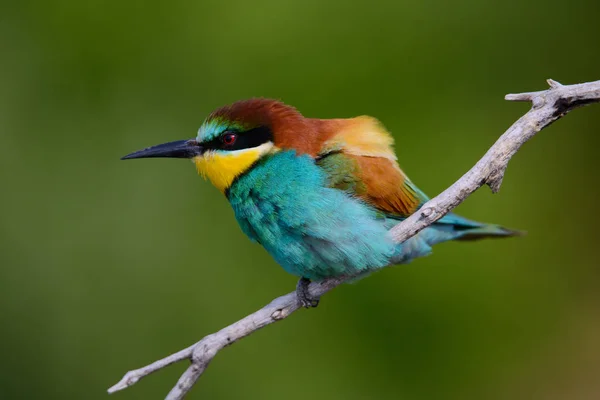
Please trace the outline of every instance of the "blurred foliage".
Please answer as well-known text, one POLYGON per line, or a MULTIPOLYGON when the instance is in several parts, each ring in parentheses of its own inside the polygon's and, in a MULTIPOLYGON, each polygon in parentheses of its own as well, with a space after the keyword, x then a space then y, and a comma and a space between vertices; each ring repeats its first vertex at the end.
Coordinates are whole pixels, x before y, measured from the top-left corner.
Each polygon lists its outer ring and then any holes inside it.
MULTIPOLYGON (((178 160, 118 161, 120 156, 147 145, 193 137, 203 118, 214 108, 241 98, 264 96, 280 98, 312 117, 378 116, 395 135, 402 167, 425 192, 435 195, 465 172, 529 105, 504 102, 504 93, 545 89, 545 78, 574 83, 599 79, 599 3, 595 0, 411 1, 201 1, 22 1, 0 3, 0 355, 0 399, 106 399, 105 390, 127 371, 173 352, 262 306, 276 296, 294 289, 295 282, 259 247, 243 237, 223 196, 199 179, 190 163, 178 160)), ((512 160, 500 195, 493 196, 484 187, 457 210, 465 216, 529 231, 529 236, 510 240, 443 244, 430 257, 378 273, 360 283, 339 288, 325 297, 317 310, 303 311, 221 352, 189 397, 193 399, 598 399, 599 391, 600 345, 598 242, 598 190, 600 107, 594 105, 574 112, 537 136, 512 160)), ((119 399, 157 399, 167 393, 184 367, 177 364, 114 396, 119 399)))

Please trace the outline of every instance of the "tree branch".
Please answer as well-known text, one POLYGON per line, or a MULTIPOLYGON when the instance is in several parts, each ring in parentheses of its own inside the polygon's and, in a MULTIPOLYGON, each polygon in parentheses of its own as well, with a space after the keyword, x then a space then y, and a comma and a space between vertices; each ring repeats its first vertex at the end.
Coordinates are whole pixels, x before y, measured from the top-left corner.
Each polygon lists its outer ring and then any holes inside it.
MULTIPOLYGON (((417 212, 391 229, 390 234, 397 243, 402 243, 442 217, 463 201, 472 193, 486 183, 495 194, 499 190, 509 161, 522 145, 540 131, 575 108, 600 101, 600 81, 564 86, 557 82, 549 79, 550 89, 543 91, 506 95, 505 99, 511 101, 530 101, 534 106, 507 130, 478 162, 475 166, 441 194, 425 203, 417 212)), ((111 393, 124 389, 134 384, 140 379, 171 364, 187 359, 191 361, 191 364, 167 396, 167 400, 182 399, 192 387, 218 352, 225 347, 251 334, 261 328, 285 318, 300 308, 296 293, 293 292, 278 298, 259 310, 188 347, 165 358, 139 369, 130 371, 116 384, 107 391, 111 393)), ((317 298, 353 277, 337 277, 309 284, 309 293, 317 298)))

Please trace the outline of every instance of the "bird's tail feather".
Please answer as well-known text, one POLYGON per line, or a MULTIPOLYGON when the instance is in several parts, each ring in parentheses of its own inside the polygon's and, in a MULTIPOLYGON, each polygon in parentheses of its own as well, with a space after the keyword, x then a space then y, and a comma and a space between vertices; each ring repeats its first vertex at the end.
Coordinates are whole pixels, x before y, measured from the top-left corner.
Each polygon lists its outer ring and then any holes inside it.
POLYGON ((456 233, 461 233, 454 239, 456 240, 467 241, 478 240, 486 238, 501 238, 506 237, 521 236, 525 234, 525 232, 506 228, 498 225, 481 223, 450 213, 437 222, 439 224, 451 225, 456 233))
POLYGON ((471 228, 464 231, 464 235, 459 236, 456 240, 467 241, 471 241, 483 239, 488 238, 501 238, 506 237, 521 236, 525 235, 525 232, 516 230, 508 229, 498 225, 489 224, 479 228, 471 228))

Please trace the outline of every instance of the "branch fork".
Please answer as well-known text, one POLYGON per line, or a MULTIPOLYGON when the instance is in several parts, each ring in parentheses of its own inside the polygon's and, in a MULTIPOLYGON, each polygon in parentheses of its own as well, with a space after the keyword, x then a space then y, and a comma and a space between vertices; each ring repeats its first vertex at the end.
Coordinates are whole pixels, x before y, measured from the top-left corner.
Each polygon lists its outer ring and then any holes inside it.
MULTIPOLYGON (((423 205, 420 210, 392 228, 389 233, 397 243, 402 243, 442 217, 462 202, 476 190, 485 184, 495 193, 499 191, 509 161, 522 145, 540 131, 573 109, 600 101, 600 81, 571 85, 563 85, 556 81, 548 79, 549 89, 542 91, 505 95, 505 99, 511 101, 527 101, 532 103, 532 108, 509 128, 474 166, 458 180, 443 192, 423 205)), ((191 364, 167 396, 167 400, 181 400, 190 390, 220 350, 251 334, 261 328, 286 318, 301 307, 295 291, 275 299, 261 309, 226 327, 215 333, 206 336, 195 344, 141 368, 127 372, 120 381, 108 389, 108 393, 113 393, 132 386, 142 378, 174 363, 188 359, 191 364)), ((317 298, 354 277, 337 277, 309 284, 308 291, 312 297, 317 298)))

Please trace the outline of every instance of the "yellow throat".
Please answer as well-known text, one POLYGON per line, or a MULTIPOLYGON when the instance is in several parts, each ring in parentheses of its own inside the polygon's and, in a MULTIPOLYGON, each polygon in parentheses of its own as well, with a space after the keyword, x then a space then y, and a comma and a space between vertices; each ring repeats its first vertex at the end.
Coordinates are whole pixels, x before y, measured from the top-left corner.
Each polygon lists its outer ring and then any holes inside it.
POLYGON ((210 180, 213 185, 223 193, 230 187, 236 177, 248 170, 253 164, 265 154, 272 150, 274 146, 272 142, 267 142, 257 147, 227 152, 213 151, 209 151, 200 156, 193 157, 193 161, 199 174, 204 178, 210 180))

